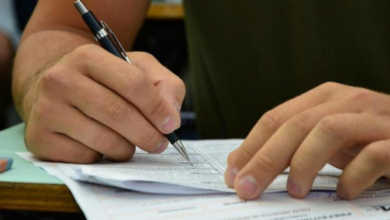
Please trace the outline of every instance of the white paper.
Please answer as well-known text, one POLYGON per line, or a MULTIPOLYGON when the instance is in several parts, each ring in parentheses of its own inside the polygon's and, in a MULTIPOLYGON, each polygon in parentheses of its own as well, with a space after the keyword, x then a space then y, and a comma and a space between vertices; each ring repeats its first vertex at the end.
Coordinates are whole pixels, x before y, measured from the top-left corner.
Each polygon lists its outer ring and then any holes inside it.
MULTIPOLYGON (((224 181, 224 173, 227 165, 226 160, 228 154, 239 146, 243 140, 220 140, 216 141, 188 141, 184 142, 186 149, 193 164, 192 166, 171 146, 162 154, 157 155, 138 150, 130 161, 122 163, 117 163, 105 161, 96 164, 86 165, 55 163, 57 167, 66 175, 71 178, 76 180, 108 185, 141 192, 164 194, 200 194, 223 193, 234 193, 234 190, 227 187, 224 181)), ((327 164, 319 173, 312 186, 312 190, 336 190, 338 179, 342 171, 327 164)), ((284 173, 279 175, 266 190, 265 192, 279 192, 286 191, 286 184, 288 176, 288 168, 284 173)), ((390 190, 390 179, 382 179, 368 190, 390 190)))
MULTIPOLYGON (((70 178, 54 163, 34 162, 45 169, 48 173, 57 177, 65 183, 72 193, 88 220, 122 220, 129 219, 136 220, 140 219, 145 220, 176 220, 180 219, 185 220, 293 220, 367 220, 371 219, 380 220, 390 220, 390 193, 365 193, 355 200, 351 201, 340 200, 334 192, 312 192, 304 199, 293 199, 285 193, 275 193, 263 194, 259 199, 252 201, 243 201, 234 194, 188 195, 169 195, 147 194, 124 190, 117 188, 76 181, 70 178)), ((35 161, 30 155, 26 155, 30 160, 35 161)))

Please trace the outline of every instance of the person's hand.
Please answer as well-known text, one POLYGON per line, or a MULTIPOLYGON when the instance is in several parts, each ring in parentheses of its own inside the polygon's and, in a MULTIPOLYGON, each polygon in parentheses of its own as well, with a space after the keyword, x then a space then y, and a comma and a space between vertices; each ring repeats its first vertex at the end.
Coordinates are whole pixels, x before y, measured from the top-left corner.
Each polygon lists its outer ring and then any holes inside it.
POLYGON ((138 52, 128 53, 133 65, 110 54, 97 45, 85 45, 77 48, 65 56, 50 68, 40 74, 36 84, 24 106, 26 126, 25 139, 27 148, 37 157, 44 160, 84 163, 96 162, 104 155, 116 161, 124 161, 130 159, 135 151, 135 145, 150 153, 161 153, 167 148, 168 140, 162 135, 172 132, 180 126, 180 107, 185 94, 184 83, 176 76, 164 67, 151 55, 138 52))
POLYGON ((372 185, 379 178, 390 174, 390 96, 365 89, 333 83, 326 83, 279 106, 263 115, 240 147, 231 153, 228 158, 228 167, 224 177, 228 186, 235 188, 239 196, 244 199, 256 199, 276 177, 288 167, 290 167, 290 172, 287 184, 289 194, 297 198, 302 198, 307 195, 319 170, 328 163, 342 169, 343 173, 339 180, 337 192, 340 197, 346 199, 354 199, 365 189, 372 185))

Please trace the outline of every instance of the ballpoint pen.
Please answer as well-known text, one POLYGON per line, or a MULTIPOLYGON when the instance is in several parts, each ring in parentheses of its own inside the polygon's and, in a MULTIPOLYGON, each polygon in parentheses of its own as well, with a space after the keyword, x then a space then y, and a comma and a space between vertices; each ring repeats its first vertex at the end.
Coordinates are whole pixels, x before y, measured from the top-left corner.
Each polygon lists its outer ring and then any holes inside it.
MULTIPOLYGON (((75 6, 82 16, 83 19, 93 34, 95 38, 103 48, 112 54, 126 61, 131 64, 132 64, 125 51, 115 34, 104 21, 98 21, 92 12, 85 7, 81 0, 77 0, 74 4, 75 6)), ((168 134, 164 134, 169 141, 182 156, 192 165, 184 146, 181 141, 176 135, 177 134, 173 133, 168 134)))

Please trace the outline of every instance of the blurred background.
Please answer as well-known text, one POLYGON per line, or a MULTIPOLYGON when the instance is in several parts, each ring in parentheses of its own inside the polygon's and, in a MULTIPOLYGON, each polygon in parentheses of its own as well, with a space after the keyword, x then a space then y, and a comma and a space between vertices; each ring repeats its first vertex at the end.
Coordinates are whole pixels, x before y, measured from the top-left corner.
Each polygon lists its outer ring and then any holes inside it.
MULTIPOLYGON (((190 79, 188 72, 188 65, 185 26, 183 19, 184 13, 182 6, 181 0, 153 0, 144 24, 134 44, 133 51, 144 51, 152 54, 165 66, 184 80, 187 87, 187 94, 182 109, 182 127, 178 132, 178 136, 184 139, 196 139, 195 124, 195 115, 193 111, 192 97, 190 79)), ((20 36, 32 13, 36 4, 37 0, 1 0, 0 3, 0 130, 2 130, 21 122, 21 121, 13 106, 11 95, 11 84, 12 66, 14 55, 18 45, 20 36)))

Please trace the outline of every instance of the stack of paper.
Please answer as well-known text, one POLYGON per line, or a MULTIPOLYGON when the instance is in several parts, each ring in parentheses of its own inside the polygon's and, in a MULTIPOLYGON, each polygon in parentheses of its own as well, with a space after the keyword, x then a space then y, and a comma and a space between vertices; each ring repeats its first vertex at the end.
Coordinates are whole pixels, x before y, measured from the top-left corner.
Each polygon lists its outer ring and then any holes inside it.
MULTIPOLYGON (((166 194, 201 194, 224 193, 234 193, 233 189, 227 187, 224 181, 224 173, 227 165, 226 160, 228 154, 242 143, 242 140, 226 140, 222 141, 190 141, 184 142, 188 153, 194 166, 190 165, 175 151, 173 147, 169 147, 164 153, 159 155, 149 154, 139 150, 130 161, 122 163, 116 163, 108 161, 103 161, 97 164, 87 165, 78 165, 72 164, 56 163, 57 168, 69 177, 75 180, 83 181, 118 187, 135 191, 151 193, 166 194)), ((327 164, 319 173, 313 184, 312 190, 336 190, 338 179, 342 171, 327 164)), ((288 169, 283 174, 279 175, 265 192, 277 192, 286 191, 286 185, 288 174, 288 169)), ((390 189, 390 179, 383 179, 374 184, 369 190, 379 191, 390 189)))
POLYGON ((290 197, 285 193, 275 193, 281 191, 285 191, 288 170, 274 181, 266 192, 276 192, 263 194, 258 200, 250 201, 243 201, 237 197, 232 189, 227 188, 224 183, 223 176, 226 166, 227 155, 241 144, 243 140, 230 140, 228 141, 201 141, 185 142, 186 148, 195 166, 190 165, 172 148, 160 155, 153 155, 140 151, 129 161, 125 163, 115 163, 107 161, 91 165, 81 165, 58 163, 50 163, 38 161, 29 153, 19 153, 22 157, 45 169, 48 173, 57 177, 63 181, 71 191, 87 219, 100 220, 110 219, 114 220, 131 219, 193 219, 248 220, 252 219, 271 220, 349 219, 368 220, 366 219, 390 220, 389 214, 390 208, 390 192, 377 193, 390 188, 390 180, 383 179, 375 184, 371 189, 377 192, 366 192, 354 201, 344 201, 339 199, 334 191, 341 171, 330 166, 326 166, 319 174, 312 189, 331 190, 326 192, 317 192, 313 191, 304 199, 299 200, 290 197), (99 185, 87 183, 88 182, 103 184, 99 185), (122 190, 116 187, 132 190, 122 190), (112 187, 103 185, 117 186, 112 187))

